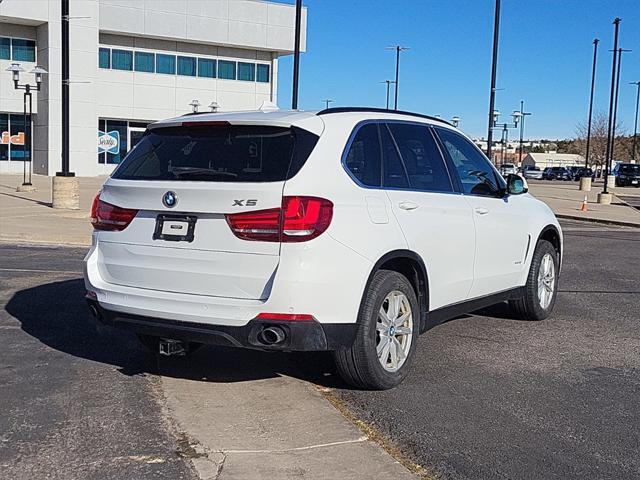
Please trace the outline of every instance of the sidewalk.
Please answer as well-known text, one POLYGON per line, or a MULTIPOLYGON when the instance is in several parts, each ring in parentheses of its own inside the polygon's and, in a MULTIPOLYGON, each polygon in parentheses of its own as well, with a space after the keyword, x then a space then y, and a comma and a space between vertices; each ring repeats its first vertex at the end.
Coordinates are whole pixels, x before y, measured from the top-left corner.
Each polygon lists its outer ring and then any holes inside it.
POLYGON ((590 192, 579 191, 579 182, 538 182, 534 180, 528 182, 531 194, 548 204, 558 217, 631 226, 640 227, 640 210, 635 209, 615 196, 618 194, 624 197, 640 197, 640 189, 628 188, 613 188, 614 197, 611 205, 602 205, 597 203, 597 196, 602 190, 603 186, 602 182, 595 183, 590 192), (588 212, 583 212, 579 210, 586 194, 588 202, 588 212))
POLYGON ((51 188, 52 178, 34 174, 32 182, 38 191, 29 193, 16 192, 16 187, 22 183, 22 175, 0 175, 0 241, 10 242, 23 241, 37 243, 49 243, 67 245, 90 245, 92 229, 88 217, 91 204, 93 199, 106 177, 84 177, 80 179, 80 209, 75 211, 69 210, 59 210, 51 208, 51 188))

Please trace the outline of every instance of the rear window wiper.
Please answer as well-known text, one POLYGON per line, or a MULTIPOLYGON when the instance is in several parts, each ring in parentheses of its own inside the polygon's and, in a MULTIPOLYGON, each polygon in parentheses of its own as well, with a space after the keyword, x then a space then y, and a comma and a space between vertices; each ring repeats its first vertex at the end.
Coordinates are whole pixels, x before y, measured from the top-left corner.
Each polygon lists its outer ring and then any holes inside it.
POLYGON ((238 174, 231 172, 227 172, 208 168, 196 167, 176 167, 169 170, 169 173, 173 174, 177 178, 184 177, 182 176, 199 175, 217 177, 229 177, 234 178, 238 177, 238 174))

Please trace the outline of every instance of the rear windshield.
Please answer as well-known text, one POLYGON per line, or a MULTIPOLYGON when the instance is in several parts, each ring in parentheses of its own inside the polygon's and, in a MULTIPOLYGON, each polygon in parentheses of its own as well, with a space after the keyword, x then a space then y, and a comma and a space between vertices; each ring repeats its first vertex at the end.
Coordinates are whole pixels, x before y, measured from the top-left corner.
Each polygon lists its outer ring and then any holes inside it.
POLYGON ((208 181, 217 182, 274 182, 286 180, 294 176, 300 169, 315 146, 318 139, 316 135, 295 127, 287 128, 264 126, 204 125, 158 128, 147 131, 138 143, 128 154, 112 176, 117 179, 136 180, 208 181))

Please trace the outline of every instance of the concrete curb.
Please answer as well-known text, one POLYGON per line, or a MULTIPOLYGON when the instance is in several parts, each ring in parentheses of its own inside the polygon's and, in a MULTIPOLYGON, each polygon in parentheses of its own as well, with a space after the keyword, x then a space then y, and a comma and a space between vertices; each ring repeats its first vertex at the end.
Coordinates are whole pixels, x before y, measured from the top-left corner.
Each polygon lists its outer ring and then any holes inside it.
POLYGON ((555 216, 560 219, 564 219, 573 220, 606 225, 625 226, 625 227, 640 228, 640 224, 631 222, 627 222, 614 220, 610 220, 588 217, 583 217, 575 215, 557 214, 556 212, 555 216))

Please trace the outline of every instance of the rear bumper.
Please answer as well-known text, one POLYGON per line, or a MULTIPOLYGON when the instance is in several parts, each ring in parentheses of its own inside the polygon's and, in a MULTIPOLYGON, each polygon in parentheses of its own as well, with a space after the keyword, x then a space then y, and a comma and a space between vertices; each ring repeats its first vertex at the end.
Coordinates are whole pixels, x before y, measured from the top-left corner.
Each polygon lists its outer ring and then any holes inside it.
POLYGON ((184 341, 198 342, 213 345, 240 347, 258 349, 288 351, 333 351, 350 346, 355 339, 357 324, 321 324, 316 321, 281 321, 254 319, 241 326, 219 325, 171 320, 118 312, 104 308, 97 300, 86 298, 99 323, 109 326, 129 330, 137 333, 184 341), (284 332, 284 340, 276 344, 268 344, 262 339, 261 332, 268 327, 277 327, 284 332))

